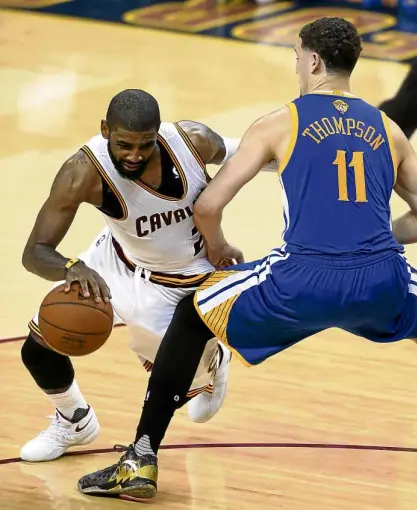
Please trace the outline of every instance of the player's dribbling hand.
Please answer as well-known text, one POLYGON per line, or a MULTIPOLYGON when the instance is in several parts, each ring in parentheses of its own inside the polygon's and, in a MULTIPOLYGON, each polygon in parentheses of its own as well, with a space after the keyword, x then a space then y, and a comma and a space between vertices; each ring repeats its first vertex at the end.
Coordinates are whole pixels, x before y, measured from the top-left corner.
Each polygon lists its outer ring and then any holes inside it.
POLYGON ((103 300, 108 303, 112 296, 109 288, 103 278, 94 270, 90 268, 83 263, 80 262, 72 266, 71 266, 67 273, 66 280, 66 285, 64 289, 65 292, 69 292, 73 282, 79 282, 84 298, 90 298, 90 287, 96 301, 99 302, 103 300))
POLYGON ((207 247, 207 256, 209 260, 217 269, 221 269, 233 265, 243 263, 244 261, 243 253, 237 248, 227 243, 226 243, 221 246, 217 247, 207 247))

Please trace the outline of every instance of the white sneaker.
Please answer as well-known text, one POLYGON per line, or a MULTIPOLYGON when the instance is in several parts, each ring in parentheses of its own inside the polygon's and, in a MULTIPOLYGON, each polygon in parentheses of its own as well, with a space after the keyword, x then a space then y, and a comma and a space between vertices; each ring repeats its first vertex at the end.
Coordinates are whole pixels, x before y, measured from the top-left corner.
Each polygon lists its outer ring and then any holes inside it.
POLYGON ((192 399, 188 404, 188 417, 194 422, 203 423, 211 419, 218 411, 221 407, 225 399, 227 390, 227 380, 230 366, 231 354, 230 350, 220 342, 218 344, 222 350, 223 356, 221 363, 217 369, 213 382, 213 392, 211 393, 204 391, 192 399))
POLYGON ((36 437, 27 443, 21 448, 20 455, 21 459, 25 461, 34 462, 50 461, 60 457, 72 446, 84 445, 92 442, 98 435, 100 431, 100 427, 97 418, 93 409, 89 406, 88 414, 78 422, 73 423, 56 410, 56 415, 48 429, 42 432, 36 437))

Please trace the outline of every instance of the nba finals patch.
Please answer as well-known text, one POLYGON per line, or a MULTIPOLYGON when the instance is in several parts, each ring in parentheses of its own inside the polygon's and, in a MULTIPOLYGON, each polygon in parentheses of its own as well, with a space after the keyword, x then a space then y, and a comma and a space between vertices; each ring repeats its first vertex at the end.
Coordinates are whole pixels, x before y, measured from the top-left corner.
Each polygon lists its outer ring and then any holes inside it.
POLYGON ((349 107, 347 103, 342 100, 338 99, 339 100, 336 100, 332 103, 334 106, 340 113, 345 114, 348 110, 349 107))

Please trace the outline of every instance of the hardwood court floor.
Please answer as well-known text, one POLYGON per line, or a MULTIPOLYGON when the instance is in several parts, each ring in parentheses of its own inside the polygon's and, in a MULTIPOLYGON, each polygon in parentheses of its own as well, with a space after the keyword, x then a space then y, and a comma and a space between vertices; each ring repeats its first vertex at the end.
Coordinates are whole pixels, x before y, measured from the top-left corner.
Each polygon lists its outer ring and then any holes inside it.
MULTIPOLYGON (((161 509, 238 510, 254 508, 304 510, 415 510, 417 501, 417 451, 392 451, 384 447, 417 448, 416 409, 417 348, 409 341, 387 347, 374 345, 340 331, 330 330, 301 344, 259 367, 248 369, 233 361, 229 393, 223 410, 208 424, 189 423, 185 409, 178 414, 164 444, 178 447, 161 451, 160 493, 152 506, 161 509), (181 445, 210 444, 214 447, 184 449, 181 445), (352 449, 355 445, 371 447, 367 449, 352 449)), ((141 87, 157 96, 165 120, 193 119, 203 121, 227 136, 240 136, 252 121, 297 95, 293 50, 26 13, 0 11, 0 107, 2 198, 1 202, 0 335, 6 337, 25 335, 28 322, 50 284, 25 272, 20 263, 22 250, 38 210, 61 163, 97 131, 111 96, 127 87, 141 87)), ((103 432, 91 448, 104 449, 131 441, 144 394, 146 375, 128 348, 127 330, 119 327, 102 350, 89 357, 75 360, 78 382, 99 416, 103 432)), ((0 508, 80 510, 90 508, 126 508, 131 503, 83 497, 75 489, 78 477, 118 459, 117 452, 63 458, 52 463, 34 465, 16 462, 1 465, 0 508)), ((20 341, 0 344, 2 367, 0 374, 0 458, 17 458, 20 446, 46 426, 51 407, 20 363, 20 341)), ((248 260, 258 257, 279 243, 283 227, 279 186, 275 173, 262 173, 241 192, 225 213, 225 229, 230 240, 242 247, 248 260)), ((404 65, 363 59, 353 80, 354 92, 375 104, 394 93, 406 72, 404 65)), ((85 249, 104 223, 96 211, 84 206, 61 248, 64 254, 73 256, 85 249)), ((405 210, 397 198, 393 199, 394 216, 405 210)), ((409 261, 417 264, 417 248, 408 249, 409 261)))

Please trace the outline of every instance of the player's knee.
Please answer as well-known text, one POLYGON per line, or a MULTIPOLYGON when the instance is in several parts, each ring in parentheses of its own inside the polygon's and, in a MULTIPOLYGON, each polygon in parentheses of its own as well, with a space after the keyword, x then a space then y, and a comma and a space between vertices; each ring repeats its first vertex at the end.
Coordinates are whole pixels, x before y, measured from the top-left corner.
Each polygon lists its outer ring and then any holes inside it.
POLYGON ((148 389, 150 392, 154 392, 158 394, 158 399, 170 403, 174 399, 177 409, 183 406, 189 399, 185 394, 182 382, 180 378, 172 372, 165 372, 162 378, 153 372, 152 371, 149 380, 148 389))
POLYGON ((45 390, 52 390, 66 388, 72 384, 74 377, 74 370, 71 362, 69 358, 41 345, 37 342, 32 334, 29 334, 22 347, 21 352, 21 358, 23 363, 30 373, 39 387, 45 390))
POLYGON ((205 345, 209 341, 213 338, 213 334, 200 317, 194 306, 193 299, 194 301, 194 295, 192 294, 185 297, 177 306, 175 314, 175 319, 177 323, 182 325, 183 337, 189 335, 193 338, 193 342, 197 342, 205 345))
POLYGON ((21 351, 21 358, 24 365, 28 368, 37 362, 40 356, 42 356, 43 351, 47 350, 47 348, 41 345, 41 344, 38 340, 39 337, 35 336, 33 333, 29 333, 28 337, 27 337, 22 346, 21 351))

